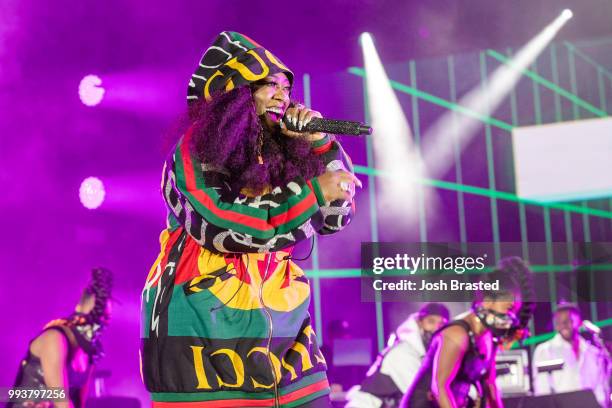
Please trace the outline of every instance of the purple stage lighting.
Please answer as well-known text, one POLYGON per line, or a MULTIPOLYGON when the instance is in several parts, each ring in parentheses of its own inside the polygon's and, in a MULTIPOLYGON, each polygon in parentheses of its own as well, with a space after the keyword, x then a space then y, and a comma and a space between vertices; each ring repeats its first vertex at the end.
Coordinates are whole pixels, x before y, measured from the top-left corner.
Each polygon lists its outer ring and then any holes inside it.
POLYGON ((79 96, 82 103, 88 106, 95 106, 99 104, 102 100, 104 96, 105 90, 104 88, 100 86, 102 82, 101 78, 95 75, 87 75, 80 81, 79 88, 79 96))
POLYGON ((420 26, 418 30, 418 35, 422 38, 426 39, 430 37, 430 32, 428 28, 424 26, 420 26))
POLYGON ((105 191, 104 186, 101 180, 95 177, 88 177, 82 181, 79 191, 79 196, 80 200, 84 207, 91 209, 95 209, 99 207, 103 203, 105 196, 105 191))

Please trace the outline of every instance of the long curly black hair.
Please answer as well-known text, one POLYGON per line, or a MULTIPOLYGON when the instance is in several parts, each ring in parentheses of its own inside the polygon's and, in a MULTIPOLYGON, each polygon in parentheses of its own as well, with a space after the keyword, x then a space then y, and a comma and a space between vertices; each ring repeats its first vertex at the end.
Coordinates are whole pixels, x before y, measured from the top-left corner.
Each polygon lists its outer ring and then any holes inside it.
POLYGON ((227 92, 215 93, 209 101, 203 99, 190 105, 186 124, 192 131, 190 149, 193 155, 200 161, 218 168, 223 168, 231 175, 228 181, 232 189, 238 191, 243 188, 259 193, 267 188, 285 185, 297 176, 309 179, 323 173, 324 167, 320 157, 313 153, 310 143, 304 139, 284 137, 278 129, 272 133, 263 127, 255 109, 251 87, 243 86, 227 92), (263 162, 258 161, 260 154, 263 162))

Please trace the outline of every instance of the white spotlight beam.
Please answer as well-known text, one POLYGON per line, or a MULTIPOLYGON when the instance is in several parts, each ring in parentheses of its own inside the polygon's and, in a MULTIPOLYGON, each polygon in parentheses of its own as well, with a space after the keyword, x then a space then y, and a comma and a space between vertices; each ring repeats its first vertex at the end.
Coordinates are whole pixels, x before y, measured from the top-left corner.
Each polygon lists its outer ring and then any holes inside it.
MULTIPOLYGON (((508 64, 502 65, 495 70, 486 83, 479 85, 466 94, 460 101, 459 105, 485 116, 490 116, 497 108, 519 81, 524 70, 536 60, 538 56, 552 40, 560 29, 572 17, 572 12, 566 9, 558 17, 518 51, 508 64)), ((482 123, 478 120, 466 115, 459 115, 452 111, 448 111, 439 118, 423 136, 423 156, 429 174, 433 177, 440 177, 454 164, 454 143, 462 150, 477 132, 482 123)))
POLYGON ((374 45, 373 39, 369 33, 363 33, 360 38, 364 61, 366 76, 366 86, 368 101, 368 107, 371 118, 373 130, 372 139, 376 167, 388 176, 381 178, 376 182, 380 188, 378 196, 379 207, 384 209, 382 216, 398 217, 402 220, 410 222, 416 218, 417 210, 415 196, 417 192, 415 183, 422 177, 422 164, 419 153, 415 151, 412 140, 412 134, 398 99, 391 86, 388 78, 374 45))

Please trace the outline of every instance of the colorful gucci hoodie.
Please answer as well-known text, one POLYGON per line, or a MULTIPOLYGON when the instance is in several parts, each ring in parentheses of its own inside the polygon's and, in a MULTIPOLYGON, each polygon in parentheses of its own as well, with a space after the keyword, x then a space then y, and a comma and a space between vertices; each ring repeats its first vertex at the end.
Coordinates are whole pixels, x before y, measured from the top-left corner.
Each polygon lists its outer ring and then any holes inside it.
MULTIPOLYGON (((168 226, 160 236, 161 251, 150 271, 142 294, 141 365, 143 380, 152 397, 154 407, 192 406, 203 407, 246 407, 297 406, 329 393, 325 361, 319 349, 309 315, 310 287, 304 273, 289 257, 294 244, 315 235, 336 233, 348 224, 354 211, 353 202, 342 201, 326 202, 316 178, 306 180, 298 177, 286 185, 256 197, 231 194, 223 169, 214 169, 198 161, 189 151, 191 134, 188 130, 165 163, 162 179, 162 193, 169 210, 168 226)), ((196 73, 203 78, 228 78, 234 85, 244 83, 245 75, 251 80, 260 80, 262 73, 284 72, 286 68, 266 50, 240 34, 224 32, 218 37, 214 47, 222 48, 229 43, 234 51, 244 49, 221 65, 209 59, 199 66, 218 66, 217 71, 196 73)), ((312 146, 329 170, 352 169, 349 159, 338 142, 326 137, 312 146)), ((192 81, 201 96, 213 89, 226 89, 228 82, 217 82, 214 86, 202 79, 197 85, 192 81)))

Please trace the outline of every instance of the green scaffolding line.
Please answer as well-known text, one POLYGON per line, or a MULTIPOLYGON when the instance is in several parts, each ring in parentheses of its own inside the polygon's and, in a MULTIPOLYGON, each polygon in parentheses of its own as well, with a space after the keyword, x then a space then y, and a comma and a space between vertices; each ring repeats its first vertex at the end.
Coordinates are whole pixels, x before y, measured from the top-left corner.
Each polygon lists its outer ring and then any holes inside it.
MULTIPOLYGON (((600 117, 604 117, 608 116, 608 113, 594 106, 588 102, 580 98, 573 93, 564 89, 552 82, 546 79, 532 71, 527 69, 523 70, 521 70, 522 74, 543 86, 559 94, 574 103, 574 106, 579 106, 592 113, 600 117)), ((512 60, 493 50, 487 50, 487 54, 498 61, 512 67, 512 60)))
MULTIPOLYGON (((555 332, 549 332, 538 335, 529 337, 524 340, 522 345, 525 346, 529 345, 533 345, 549 340, 557 333, 555 332)), ((612 319, 602 320, 603 321, 594 322, 594 324, 601 328, 603 327, 612 326, 612 319)), ((512 348, 518 348, 520 345, 516 345, 512 348)))
MULTIPOLYGON (((507 123, 491 117, 483 115, 452 102, 396 81, 390 80, 392 88, 405 93, 446 108, 475 118, 486 124, 508 131, 512 131, 513 125, 507 123)), ((582 214, 588 214, 612 219, 612 212, 607 211, 581 207, 567 204, 553 203, 543 203, 533 200, 525 199, 521 199, 514 195, 509 193, 462 185, 466 188, 460 191, 468 192, 479 195, 517 202, 555 209, 565 210, 582 214)), ((546 87, 555 90, 556 93, 567 97, 575 103, 582 103, 591 106, 593 106, 551 82, 528 70, 523 73, 529 77, 546 87)), ((435 187, 448 189, 457 191, 458 184, 453 183, 449 183, 438 180, 426 180, 424 184, 429 184, 435 187)), ((356 76, 365 77, 365 70, 357 67, 351 67, 348 71, 356 76)), ((486 52, 491 56, 504 62, 511 60, 491 50, 486 52)), ((592 107, 604 117, 608 114, 594 107, 592 107)), ((366 169, 363 174, 371 175, 366 169)), ((365 168, 357 165, 364 171, 365 168)))
MULTIPOLYGON (((570 73, 570 82, 571 90, 574 94, 578 94, 577 80, 574 49, 568 47, 568 61, 570 73)), ((582 214, 583 230, 584 236, 583 240, 586 242, 591 242, 590 220, 588 214, 582 214)), ((597 308, 595 302, 590 302, 591 316, 593 320, 597 320, 597 308)), ((575 103, 573 106, 573 112, 574 120, 580 119, 580 112, 575 103)), ((592 281, 590 287, 590 292, 593 293, 595 289, 592 281)), ((587 207, 587 201, 582 201, 581 203, 583 207, 587 207)))
MULTIPOLYGON (((464 196, 462 191, 457 191, 458 215, 459 223, 460 241, 463 243, 467 242, 467 229, 465 209, 464 196)), ((455 68, 454 60, 453 56, 449 56, 447 60, 448 72, 449 80, 450 96, 452 103, 456 103, 457 97, 456 87, 455 68)), ((455 162, 455 176, 458 183, 463 185, 463 173, 461 163, 461 153, 459 144, 456 137, 452 137, 455 162)), ((457 113, 453 111, 452 114, 452 126, 453 134, 456 135, 457 127, 457 113)))
MULTIPOLYGON (((416 191, 418 204, 419 222, 419 237, 421 242, 427 242, 427 236, 426 212, 425 203, 424 190, 421 185, 416 191)), ((419 100, 414 94, 411 99, 412 111, 413 116, 412 117, 413 132, 416 149, 421 153, 421 131, 418 101, 419 100)), ((414 89, 418 89, 416 73, 416 65, 415 61, 410 61, 409 65, 409 69, 411 85, 414 89)))
MULTIPOLYGON (((487 188, 464 184, 458 147, 454 145, 456 182, 425 178, 416 181, 421 187, 416 190, 421 191, 428 187, 457 192, 461 242, 468 241, 466 216, 463 201, 466 194, 485 197, 490 200, 493 238, 496 248, 499 241, 499 216, 497 212, 497 200, 518 203, 521 232, 521 241, 524 259, 529 258, 526 210, 528 205, 542 209, 547 249, 546 265, 532 265, 532 271, 547 273, 549 277, 549 290, 552 304, 556 293, 555 273, 576 270, 573 265, 555 265, 551 249, 553 238, 551 223, 551 210, 562 211, 568 249, 571 253, 574 240, 574 229, 571 222, 573 213, 582 216, 585 240, 590 241, 589 216, 612 220, 612 197, 609 210, 589 207, 586 201, 575 203, 543 202, 519 197, 514 193, 497 190, 494 173, 492 127, 510 132, 519 124, 516 92, 513 88, 510 95, 512 112, 511 123, 481 113, 458 104, 456 92, 455 63, 452 55, 447 60, 450 89, 449 100, 419 89, 416 76, 416 61, 409 61, 409 85, 389 79, 389 85, 395 90, 411 97, 413 121, 417 147, 420 140, 419 120, 420 122, 419 101, 423 101, 451 110, 454 119, 458 113, 484 123, 486 142, 488 182, 487 188)), ((587 55, 578 50, 574 44, 565 41, 568 52, 571 89, 565 89, 560 86, 555 43, 550 45, 550 53, 552 68, 552 81, 539 74, 536 60, 531 69, 521 69, 521 74, 532 81, 533 89, 535 124, 543 124, 543 114, 541 98, 541 87, 553 91, 555 122, 562 122, 561 98, 568 100, 572 105, 574 119, 591 116, 608 117, 604 79, 612 79, 612 73, 587 55), (578 96, 574 54, 596 68, 599 93, 599 108, 578 96)), ((368 193, 370 205, 370 235, 373 242, 378 242, 378 222, 375 193, 375 185, 380 177, 396 177, 396 175, 375 169, 372 142, 368 137, 366 141, 367 165, 354 165, 355 173, 368 176, 368 193)), ((360 278, 363 272, 358 268, 322 269, 313 260, 313 268, 306 271, 308 276, 317 279, 338 278, 360 278)), ((513 66, 511 52, 505 55, 493 50, 480 51, 480 86, 486 87, 488 71, 486 56, 506 66, 513 66)), ((379 351, 384 347, 384 324, 383 307, 380 297, 375 297, 376 333, 379 351)), ((350 67, 347 72, 363 79, 365 122, 369 117, 366 71, 361 67, 350 67)), ((419 230, 421 238, 427 237, 425 208, 419 205, 419 230)), ((552 334, 546 333, 528 338, 524 345, 533 345, 550 338, 552 334)), ((597 321, 597 311, 591 303, 591 319, 597 321)), ((612 319, 601 322, 602 326, 612 325, 612 319)), ((602 265, 607 271, 612 270, 612 265, 602 265)), ((575 290, 576 281, 572 280, 570 284, 575 290)), ((534 334, 533 321, 529 326, 534 334)))
MULTIPOLYGON (((495 164, 492 137, 491 127, 489 124, 485 124, 485 137, 487 164, 487 169, 488 187, 492 190, 496 190, 495 170, 495 164)), ((490 197, 491 226, 495 252, 495 260, 499 261, 501 257, 500 248, 499 213, 498 215, 497 200, 495 197, 490 197)), ((481 81, 481 85, 484 91, 487 89, 488 83, 487 67, 485 54, 482 51, 479 55, 481 81)), ((487 105, 489 104, 488 94, 486 92, 485 94, 487 105)))
MULTIPOLYGON (((521 241, 522 257, 529 262, 530 256, 528 237, 528 230, 526 216, 526 207, 524 203, 518 202, 519 214, 519 220, 521 241)), ((516 87, 512 87, 510 94, 510 102, 512 126, 518 126, 519 122, 518 113, 516 87)), ((535 333, 535 324, 533 319, 530 319, 528 327, 531 333, 535 333)), ((507 51, 508 56, 512 57, 512 50, 510 47, 507 51)), ((558 98, 557 94, 554 95, 558 98)))
MULTIPOLYGON (((466 115, 474 118, 490 125, 507 131, 511 131, 513 126, 505 122, 477 112, 429 93, 420 90, 405 84, 392 80, 388 80, 392 88, 406 94, 411 95, 434 104, 466 115)), ((348 72, 356 76, 365 77, 365 72, 364 68, 352 67, 347 70, 348 72)))
MULTIPOLYGON (((545 231, 545 235, 547 263, 552 264, 554 263, 552 247, 552 233, 550 209, 545 207, 543 209, 543 216, 545 231)), ((540 91, 538 82, 534 81, 532 83, 533 89, 535 124, 540 126, 542 123, 542 112, 540 91)), ((555 276, 554 271, 548 271, 548 281, 551 306, 557 303, 556 295, 557 291, 555 276)), ((533 62, 533 72, 538 75, 538 69, 537 60, 533 62)))
MULTIPOLYGON (((378 242, 378 221, 376 209, 376 201, 375 190, 376 178, 372 175, 368 175, 368 189, 370 208, 370 237, 373 242, 378 242)), ((384 347, 384 320, 381 297, 379 293, 375 293, 375 309, 376 329, 378 350, 381 351, 384 347)), ((364 72, 362 79, 363 86, 364 114, 364 121, 369 123, 369 113, 368 102, 369 98, 367 90, 367 79, 364 72)), ((368 165, 372 166, 374 162, 374 155, 372 142, 371 138, 366 138, 366 152, 368 165)))
MULTIPOLYGON (((308 269, 304 272, 310 277, 315 277, 323 279, 334 278, 359 278, 364 277, 362 269, 356 268, 341 268, 337 269, 331 268, 329 269, 308 269)), ((576 271, 576 266, 572 264, 540 264, 542 265, 533 264, 528 267, 534 273, 547 273, 551 272, 555 273, 568 272, 576 271)), ((595 264, 589 266, 589 271, 612 271, 612 264, 595 264)), ((406 270, 385 270, 385 276, 407 276, 406 270)), ((481 270, 476 270, 466 271, 465 274, 485 274, 493 271, 496 267, 486 267, 481 270)), ((421 270, 415 270, 415 274, 422 273, 440 272, 441 273, 447 271, 421 270)), ((370 274, 365 276, 372 277, 370 274)))
MULTIPOLYGON (((552 44, 550 48, 551 67, 553 82, 558 85, 560 81, 559 80, 558 62, 555 44, 552 44)), ((559 122, 563 121, 563 116, 561 106, 561 99, 559 93, 555 92, 554 94, 555 114, 555 121, 559 122)))
POLYGON ((586 40, 578 40, 573 42, 574 45, 583 48, 593 47, 605 45, 612 44, 612 36, 608 36, 610 37, 604 37, 596 39, 586 40))
MULTIPOLYGON (((518 203, 519 209, 519 222, 523 256, 525 259, 529 259, 528 236, 528 232, 526 216, 526 212, 525 203, 520 202, 518 203)), ((512 87, 510 94, 510 102, 512 126, 518 126, 519 124, 516 88, 512 87)), ((512 49, 509 48, 507 52, 510 57, 512 54, 512 49)))
POLYGON ((598 89, 600 101, 601 109, 607 112, 606 93, 603 75, 603 70, 599 69, 598 72, 598 89))
MULTIPOLYGON (((422 178, 415 181, 425 185, 446 190, 455 191, 460 191, 471 194, 487 197, 492 197, 502 200, 527 204, 536 206, 568 211, 579 214, 587 214, 608 219, 612 219, 612 211, 608 211, 599 209, 560 203, 544 203, 533 200, 520 198, 514 194, 506 192, 473 186, 440 180, 434 179, 422 178)), ((391 174, 387 174, 383 171, 365 166, 355 165, 355 172, 359 174, 393 177, 395 176, 391 174)))
POLYGON ((579 49, 573 44, 567 41, 563 42, 567 48, 572 52, 579 56, 585 61, 592 65, 600 71, 607 76, 612 79, 612 72, 611 72, 603 66, 594 60, 579 49))
MULTIPOLYGON (((573 247, 573 237, 574 233, 571 221, 571 213, 565 209, 563 212, 564 224, 569 260, 574 260, 573 247)), ((560 81, 559 82, 558 60, 557 62, 556 48, 555 44, 551 44, 550 50, 551 66, 553 82, 558 85, 560 81)), ((555 121, 560 122, 563 120, 559 93, 554 93, 555 109, 555 121)), ((575 288, 577 284, 575 279, 571 279, 572 297, 572 302, 576 302, 577 300, 575 292, 575 288)))

